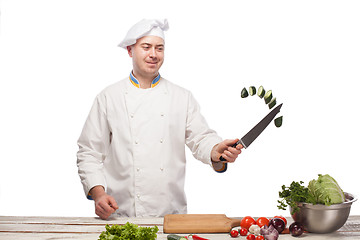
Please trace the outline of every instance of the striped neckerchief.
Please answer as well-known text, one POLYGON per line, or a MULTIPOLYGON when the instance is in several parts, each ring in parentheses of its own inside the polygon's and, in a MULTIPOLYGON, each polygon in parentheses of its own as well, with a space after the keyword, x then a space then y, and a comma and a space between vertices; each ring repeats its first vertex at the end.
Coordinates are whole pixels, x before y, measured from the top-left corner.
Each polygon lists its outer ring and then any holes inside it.
MULTIPOLYGON (((140 83, 131 72, 129 78, 132 84, 138 88, 140 88, 140 83)), ((154 78, 151 84, 151 88, 155 87, 160 81, 161 76, 160 75, 159 73, 158 76, 154 78)))

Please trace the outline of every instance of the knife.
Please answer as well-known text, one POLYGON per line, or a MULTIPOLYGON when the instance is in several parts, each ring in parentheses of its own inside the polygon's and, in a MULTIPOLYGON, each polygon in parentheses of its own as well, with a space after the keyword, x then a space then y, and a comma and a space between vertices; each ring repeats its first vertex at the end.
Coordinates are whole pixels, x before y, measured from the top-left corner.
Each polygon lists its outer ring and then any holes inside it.
MULTIPOLYGON (((263 131, 280 111, 281 107, 282 107, 282 103, 279 105, 269 113, 256 125, 246 134, 237 142, 231 147, 235 147, 239 144, 240 144, 245 148, 249 147, 251 144, 263 131)), ((219 157, 220 161, 227 161, 221 156, 219 157)))

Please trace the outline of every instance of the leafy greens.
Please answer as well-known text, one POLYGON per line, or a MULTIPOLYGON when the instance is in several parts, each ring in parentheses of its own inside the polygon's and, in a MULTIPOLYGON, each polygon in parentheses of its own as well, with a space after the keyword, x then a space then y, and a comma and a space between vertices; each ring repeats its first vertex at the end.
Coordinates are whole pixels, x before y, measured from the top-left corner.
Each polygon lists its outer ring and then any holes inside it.
POLYGON ((310 181, 308 187, 303 186, 304 181, 297 182, 293 181, 289 187, 282 185, 282 191, 279 192, 279 198, 283 198, 280 200, 278 200, 278 209, 286 210, 287 205, 292 208, 291 214, 293 214, 299 210, 298 203, 302 202, 306 203, 331 205, 332 204, 341 203, 345 201, 345 197, 342 190, 334 178, 327 174, 323 175, 319 174, 317 180, 310 181))
POLYGON ((103 231, 100 235, 98 240, 155 240, 157 237, 158 228, 157 226, 151 227, 139 227, 138 225, 131 223, 128 222, 124 225, 111 225, 113 226, 106 225, 105 227, 106 231, 103 231))
POLYGON ((288 205, 292 208, 292 210, 291 215, 299 210, 299 208, 297 204, 299 202, 303 202, 316 204, 316 202, 314 196, 310 193, 308 188, 302 185, 304 183, 303 181, 297 182, 293 181, 290 186, 291 187, 287 187, 284 185, 282 186, 282 190, 283 191, 279 192, 279 197, 284 199, 278 201, 279 205, 278 206, 279 209, 285 210, 288 205))
POLYGON ((315 180, 310 181, 308 187, 311 194, 316 197, 316 202, 319 203, 329 206, 329 205, 341 203, 345 201, 345 196, 342 190, 334 178, 333 178, 329 175, 328 174, 324 175, 319 174, 319 176, 317 180, 313 179, 315 180))

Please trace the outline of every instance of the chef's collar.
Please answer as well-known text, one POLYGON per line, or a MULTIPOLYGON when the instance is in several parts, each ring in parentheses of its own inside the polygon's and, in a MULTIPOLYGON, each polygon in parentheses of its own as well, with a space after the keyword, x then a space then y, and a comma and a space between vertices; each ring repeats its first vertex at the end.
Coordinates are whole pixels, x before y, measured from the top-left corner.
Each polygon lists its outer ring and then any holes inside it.
MULTIPOLYGON (((138 88, 140 88, 140 83, 135 77, 131 71, 129 78, 132 84, 138 88)), ((159 73, 158 76, 154 78, 151 84, 151 88, 155 87, 160 81, 161 76, 160 75, 159 73)))

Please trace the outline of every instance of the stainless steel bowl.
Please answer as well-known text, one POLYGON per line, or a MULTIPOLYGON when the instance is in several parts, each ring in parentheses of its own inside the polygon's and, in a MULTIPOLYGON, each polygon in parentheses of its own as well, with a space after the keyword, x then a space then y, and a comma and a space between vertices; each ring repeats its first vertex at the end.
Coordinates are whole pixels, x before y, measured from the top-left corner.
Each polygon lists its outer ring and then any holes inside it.
MULTIPOLYGON (((317 204, 315 205, 307 203, 299 203, 298 205, 301 210, 291 215, 294 221, 301 222, 304 226, 307 231, 314 233, 330 233, 335 231, 342 227, 345 223, 347 221, 352 203, 358 199, 353 195, 345 192, 346 202, 339 204, 335 204, 328 206, 321 204, 317 204)), ((292 208, 290 208, 290 212, 292 212, 292 208)))

